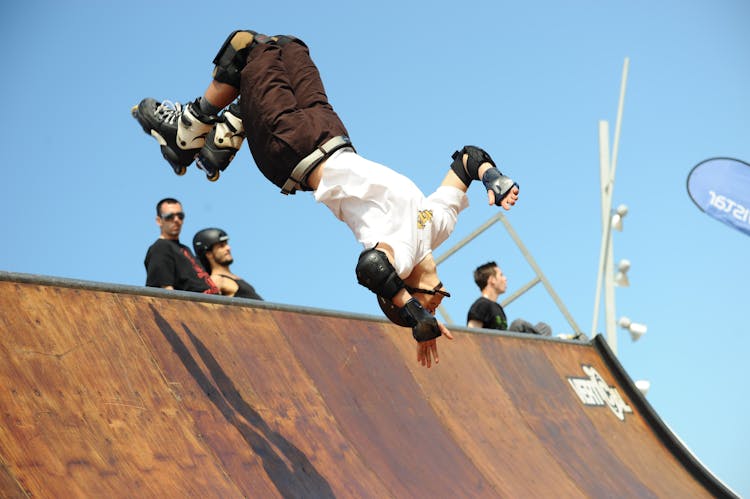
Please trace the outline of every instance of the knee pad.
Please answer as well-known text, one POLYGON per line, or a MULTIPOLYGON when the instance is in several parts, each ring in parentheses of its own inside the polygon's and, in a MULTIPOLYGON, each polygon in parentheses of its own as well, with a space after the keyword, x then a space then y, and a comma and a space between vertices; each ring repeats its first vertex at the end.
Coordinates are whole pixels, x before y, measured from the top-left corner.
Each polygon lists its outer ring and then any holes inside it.
POLYGON ((248 55, 250 51, 257 41, 258 33, 248 30, 238 30, 230 34, 213 60, 215 67, 213 74, 214 80, 231 85, 239 90, 242 70, 246 64, 248 55))
POLYGON ((276 35, 271 37, 271 42, 276 44, 280 46, 283 46, 291 42, 295 42, 307 48, 307 45, 300 39, 290 35, 276 35))
POLYGON ((379 250, 373 248, 364 251, 360 254, 356 269, 356 274, 359 284, 367 288, 377 295, 389 300, 405 287, 403 282, 388 259, 385 253, 379 250))

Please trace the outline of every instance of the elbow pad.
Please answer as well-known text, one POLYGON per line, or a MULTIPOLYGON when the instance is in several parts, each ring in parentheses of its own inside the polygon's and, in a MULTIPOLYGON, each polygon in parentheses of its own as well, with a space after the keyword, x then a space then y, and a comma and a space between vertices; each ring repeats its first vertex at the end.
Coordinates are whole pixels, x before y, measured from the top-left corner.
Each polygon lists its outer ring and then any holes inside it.
POLYGON ((460 151, 455 151, 452 156, 453 160, 451 168, 463 183, 468 187, 472 180, 479 180, 478 170, 481 165, 486 162, 496 167, 495 163, 487 152, 480 148, 468 145, 463 147, 460 151), (463 163, 463 155, 467 153, 467 160, 465 167, 463 163))
POLYGON ((405 285, 388 259, 385 253, 379 250, 373 248, 364 251, 360 254, 358 262, 355 270, 357 278, 359 284, 367 288, 374 293, 390 301, 405 285))

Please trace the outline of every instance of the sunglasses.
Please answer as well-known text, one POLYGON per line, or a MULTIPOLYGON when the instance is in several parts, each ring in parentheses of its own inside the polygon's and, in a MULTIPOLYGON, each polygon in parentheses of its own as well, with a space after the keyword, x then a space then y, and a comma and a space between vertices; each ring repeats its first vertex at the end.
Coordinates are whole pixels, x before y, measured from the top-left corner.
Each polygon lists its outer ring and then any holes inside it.
POLYGON ((177 212, 173 213, 170 213, 162 215, 160 215, 161 218, 166 221, 171 221, 176 217, 180 220, 184 220, 185 216, 185 212, 177 212))
POLYGON ((436 287, 431 290, 429 290, 418 288, 413 288, 406 285, 406 289, 410 294, 419 293, 433 295, 439 294, 445 297, 449 297, 452 296, 448 292, 441 290, 443 286, 442 282, 439 282, 436 287))

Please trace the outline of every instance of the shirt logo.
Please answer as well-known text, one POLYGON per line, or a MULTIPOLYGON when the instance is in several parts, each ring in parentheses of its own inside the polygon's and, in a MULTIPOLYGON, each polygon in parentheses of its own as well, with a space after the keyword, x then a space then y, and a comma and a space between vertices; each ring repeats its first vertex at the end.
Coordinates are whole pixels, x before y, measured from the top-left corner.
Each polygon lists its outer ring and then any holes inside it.
POLYGON ((433 218, 433 214, 432 210, 422 210, 418 212, 417 222, 417 226, 420 230, 425 228, 427 224, 429 224, 433 218))
POLYGON ((624 421, 626 413, 633 413, 632 408, 626 404, 614 386, 609 386, 595 368, 589 365, 581 365, 582 369, 587 378, 569 377, 567 378, 573 389, 583 404, 587 406, 607 406, 615 415, 619 420, 624 421))

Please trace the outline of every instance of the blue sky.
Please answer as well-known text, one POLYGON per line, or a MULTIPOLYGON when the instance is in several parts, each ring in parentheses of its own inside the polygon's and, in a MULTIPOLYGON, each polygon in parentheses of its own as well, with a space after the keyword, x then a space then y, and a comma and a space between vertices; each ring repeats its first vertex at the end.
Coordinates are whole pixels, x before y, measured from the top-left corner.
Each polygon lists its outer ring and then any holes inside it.
MULTIPOLYGON (((143 97, 184 101, 194 99, 208 85, 214 54, 229 32, 239 28, 298 35, 310 45, 330 97, 360 153, 410 176, 427 193, 437 187, 455 149, 467 143, 481 145, 521 186, 521 199, 507 217, 582 329, 591 329, 600 242, 598 122, 606 119, 614 130, 624 57, 631 58, 613 202, 629 206, 624 231, 614 236, 614 258, 631 260, 630 287, 616 289, 617 313, 648 325, 648 333, 636 344, 620 331, 619 357, 633 379, 650 379, 649 401, 667 423, 711 470, 739 493, 750 496, 747 364, 750 342, 746 308, 748 237, 701 214, 687 196, 685 181, 692 166, 715 155, 750 160, 750 5, 744 0, 688 1, 553 1, 373 2, 226 2, 216 5, 188 0, 177 2, 44 2, 29 0, 0 6, 0 60, 4 69, 0 128, 5 172, 0 188, 1 270, 142 285, 144 251, 158 235, 153 205, 163 196, 179 197, 187 213, 183 241, 205 226, 220 226, 230 234, 237 273, 246 277, 267 300, 346 311, 377 313, 372 295, 354 282, 354 266, 360 248, 347 228, 307 194, 284 198, 257 170, 245 145, 218 183, 208 183, 194 167, 178 178, 160 157, 156 143, 142 132, 128 112, 143 97)), ((440 276, 454 297, 445 303, 450 316, 461 321, 478 293, 470 274, 478 264, 496 259, 509 277, 509 293, 530 280, 534 274, 500 224, 495 226, 441 266, 440 276)), ((508 317, 547 321, 557 334, 570 328, 540 285, 507 308, 508 317)), ((452 237, 436 254, 463 238, 495 213, 477 185, 452 237)))

